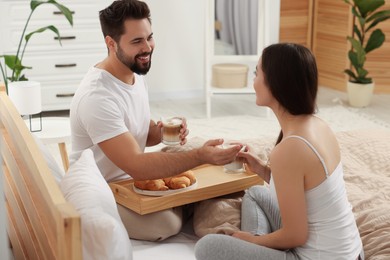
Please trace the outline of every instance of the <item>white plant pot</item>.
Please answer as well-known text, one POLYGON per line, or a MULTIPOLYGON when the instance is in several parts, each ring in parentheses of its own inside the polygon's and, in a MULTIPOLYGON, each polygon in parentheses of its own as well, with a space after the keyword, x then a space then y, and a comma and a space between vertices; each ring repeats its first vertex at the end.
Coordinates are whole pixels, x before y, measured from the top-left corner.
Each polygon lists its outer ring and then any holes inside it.
POLYGON ((21 116, 22 115, 31 115, 39 113, 42 111, 41 98, 41 87, 40 82, 32 81, 18 81, 14 82, 8 82, 8 94, 11 100, 14 104, 21 116))
POLYGON ((370 105, 372 99, 374 87, 374 82, 373 82, 369 84, 364 84, 349 82, 347 82, 347 91, 349 100, 349 104, 354 107, 365 107, 369 105, 370 105))

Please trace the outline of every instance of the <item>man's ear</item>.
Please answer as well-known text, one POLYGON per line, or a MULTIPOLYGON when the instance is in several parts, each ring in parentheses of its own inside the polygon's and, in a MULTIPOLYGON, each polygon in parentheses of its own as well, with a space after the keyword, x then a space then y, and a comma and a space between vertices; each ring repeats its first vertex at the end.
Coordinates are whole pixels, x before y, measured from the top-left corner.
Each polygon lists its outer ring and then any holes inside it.
POLYGON ((106 36, 105 38, 105 42, 107 47, 110 51, 115 51, 116 49, 116 44, 115 40, 111 37, 110 36, 106 36))

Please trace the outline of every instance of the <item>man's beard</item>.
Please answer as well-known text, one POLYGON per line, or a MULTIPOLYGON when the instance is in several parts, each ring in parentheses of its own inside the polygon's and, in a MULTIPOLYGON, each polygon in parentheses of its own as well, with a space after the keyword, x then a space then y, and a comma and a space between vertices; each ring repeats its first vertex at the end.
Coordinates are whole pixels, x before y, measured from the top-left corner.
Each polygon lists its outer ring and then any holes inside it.
POLYGON ((127 67, 133 72, 137 74, 144 75, 148 72, 151 66, 151 58, 153 51, 149 52, 145 52, 140 54, 137 54, 133 59, 130 57, 126 56, 126 54, 124 53, 122 48, 118 45, 118 49, 116 53, 117 58, 127 67), (143 63, 137 62, 137 58, 141 56, 145 56, 148 55, 150 56, 148 63, 143 63))

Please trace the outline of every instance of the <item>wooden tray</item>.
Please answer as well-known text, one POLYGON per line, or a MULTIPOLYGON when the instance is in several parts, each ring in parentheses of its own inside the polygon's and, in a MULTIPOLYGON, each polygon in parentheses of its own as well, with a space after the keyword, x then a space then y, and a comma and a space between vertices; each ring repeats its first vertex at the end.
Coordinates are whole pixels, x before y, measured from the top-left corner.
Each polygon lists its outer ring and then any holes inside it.
POLYGON ((147 196, 135 193, 133 189, 133 180, 124 180, 113 182, 109 184, 114 194, 116 201, 120 204, 142 215, 154 212, 203 200, 241 191, 251 186, 259 184, 263 184, 263 180, 257 175, 251 172, 233 173, 225 173, 222 166, 204 165, 193 169, 193 170, 197 179, 197 187, 194 189, 180 192, 159 197, 147 196))

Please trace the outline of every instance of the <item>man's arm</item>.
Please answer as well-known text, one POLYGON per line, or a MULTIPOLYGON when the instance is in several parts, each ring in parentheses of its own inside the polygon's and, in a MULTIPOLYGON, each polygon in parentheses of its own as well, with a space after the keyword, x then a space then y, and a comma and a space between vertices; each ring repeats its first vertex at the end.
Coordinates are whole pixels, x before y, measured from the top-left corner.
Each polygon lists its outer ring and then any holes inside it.
POLYGON ((194 149, 190 151, 174 153, 159 152, 147 153, 142 152, 133 136, 128 132, 99 143, 99 146, 108 158, 116 165, 125 172, 129 174, 133 179, 138 180, 154 179, 163 178, 179 174, 185 171, 206 163, 221 165, 231 162, 241 148, 239 145, 228 149, 222 149, 215 147, 223 143, 223 139, 215 140, 211 140, 207 142, 200 148, 194 149))

